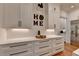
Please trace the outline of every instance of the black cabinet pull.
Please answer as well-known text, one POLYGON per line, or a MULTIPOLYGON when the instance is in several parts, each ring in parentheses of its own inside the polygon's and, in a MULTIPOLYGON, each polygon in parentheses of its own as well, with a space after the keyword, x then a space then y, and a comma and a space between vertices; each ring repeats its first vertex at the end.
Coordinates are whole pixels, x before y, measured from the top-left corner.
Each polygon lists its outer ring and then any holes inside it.
POLYGON ((40 55, 41 56, 42 56, 49 53, 50 52, 46 52, 40 55))
POLYGON ((38 48, 40 49, 45 48, 50 46, 43 46, 38 48))
POLYGON ((55 50, 59 50, 63 48, 58 48, 55 50))
POLYGON ((22 21, 18 21, 18 26, 21 27, 22 25, 22 21))
POLYGON ((45 40, 47 41, 42 41, 38 43, 48 42, 50 40, 45 40))
POLYGON ((61 40, 60 37, 59 39, 55 39, 57 40, 61 40))
POLYGON ((63 42, 58 42, 60 43, 55 43, 57 44, 61 44, 63 42))
POLYGON ((11 48, 14 47, 15 47, 27 45, 29 44, 19 44, 17 45, 10 46, 11 48))
POLYGON ((23 51, 11 54, 9 55, 11 56, 23 53, 28 52, 27 50, 25 51, 23 51))

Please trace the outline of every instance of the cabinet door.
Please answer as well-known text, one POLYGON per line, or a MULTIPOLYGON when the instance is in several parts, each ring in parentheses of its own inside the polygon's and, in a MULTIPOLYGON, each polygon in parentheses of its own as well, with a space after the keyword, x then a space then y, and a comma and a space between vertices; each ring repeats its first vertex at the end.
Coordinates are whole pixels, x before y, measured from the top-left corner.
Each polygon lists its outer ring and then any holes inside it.
POLYGON ((60 5, 59 4, 55 4, 54 7, 54 21, 55 27, 54 25, 55 33, 58 34, 59 34, 60 30, 60 5))
POLYGON ((0 28, 2 26, 3 14, 3 4, 0 3, 0 28))
POLYGON ((7 54, 6 51, 8 48, 9 47, 4 47, 0 46, 0 56, 9 56, 8 52, 7 54))
POLYGON ((57 23, 60 24, 58 23, 60 20, 59 21, 60 17, 60 8, 59 4, 54 4, 53 11, 54 9, 54 21, 57 25, 57 23))
POLYGON ((48 4, 48 28, 54 29, 59 21, 60 12, 60 8, 58 4, 48 4), (55 24, 55 25, 54 26, 54 24, 55 24))
POLYGON ((52 4, 48 4, 48 28, 52 28, 53 30, 54 26, 54 10, 52 4))
POLYGON ((32 12, 33 14, 32 9, 32 3, 27 3, 25 4, 21 4, 21 14, 22 26, 24 28, 31 28, 32 26, 32 21, 33 17, 32 12))
POLYGON ((12 3, 14 4, 11 3, 11 5, 9 2, 8 4, 4 4, 4 14, 3 27, 9 28, 16 27, 18 26, 18 22, 19 14, 19 7, 18 6, 20 5, 16 4, 12 3))

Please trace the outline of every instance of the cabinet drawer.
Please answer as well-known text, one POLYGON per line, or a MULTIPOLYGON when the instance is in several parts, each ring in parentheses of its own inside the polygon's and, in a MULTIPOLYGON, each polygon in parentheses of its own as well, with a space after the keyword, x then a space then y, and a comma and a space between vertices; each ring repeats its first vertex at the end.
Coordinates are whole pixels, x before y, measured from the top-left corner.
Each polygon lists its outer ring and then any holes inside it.
POLYGON ((32 44, 33 43, 16 43, 18 44, 13 44, 12 46, 12 44, 8 46, 7 45, 8 49, 6 49, 6 53, 10 54, 11 55, 22 53, 27 52, 32 52, 33 47, 32 44))
POLYGON ((10 48, 7 50, 6 49, 6 53, 11 54, 9 55, 14 55, 22 53, 25 53, 32 52, 32 48, 25 48, 27 47, 23 48, 17 49, 19 48, 14 49, 10 48))
POLYGON ((6 53, 6 49, 9 49, 7 47, 3 48, 4 47, 0 47, 0 56, 10 56, 8 55, 10 54, 6 53))
POLYGON ((42 56, 47 55, 51 52, 50 49, 51 48, 44 48, 46 49, 42 49, 35 51, 35 55, 38 56, 42 56))
POLYGON ((58 39, 54 39, 53 42, 55 43, 60 42, 64 42, 64 39, 62 38, 56 38, 58 39))
POLYGON ((33 56, 33 52, 21 51, 22 52, 18 52, 11 54, 8 55, 12 56, 33 56))
POLYGON ((43 40, 35 42, 35 46, 36 44, 37 46, 40 45, 45 45, 50 43, 50 40, 43 40))
POLYGON ((31 47, 32 45, 32 43, 30 42, 24 42, 22 43, 17 43, 8 45, 8 47, 13 48, 18 48, 27 47, 31 47))
POLYGON ((51 47, 48 45, 42 45, 44 46, 39 46, 38 48, 38 46, 34 48, 36 49, 35 52, 45 49, 49 49, 51 47))
POLYGON ((42 52, 38 55, 41 56, 48 56, 50 53, 50 51, 44 51, 46 52, 42 52))
POLYGON ((58 47, 55 47, 54 49, 54 53, 56 53, 60 52, 64 50, 64 46, 62 45, 58 47))
POLYGON ((60 41, 62 42, 57 42, 52 44, 53 47, 55 47, 59 46, 64 45, 64 42, 60 41))

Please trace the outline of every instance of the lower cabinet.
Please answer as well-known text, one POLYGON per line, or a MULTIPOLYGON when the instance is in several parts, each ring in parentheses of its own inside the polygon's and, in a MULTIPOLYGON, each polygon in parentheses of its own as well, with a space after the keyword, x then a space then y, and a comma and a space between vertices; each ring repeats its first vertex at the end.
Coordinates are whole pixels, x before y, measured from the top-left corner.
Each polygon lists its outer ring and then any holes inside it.
POLYGON ((53 50, 53 55, 60 52, 64 50, 64 46, 60 45, 62 46, 58 46, 53 49, 54 51, 53 50))
POLYGON ((51 40, 51 45, 53 54, 51 55, 53 55, 60 52, 64 50, 64 39, 62 38, 56 38, 51 40))
MULTIPOLYGON (((31 42, 23 42, 21 43, 17 43, 4 45, 2 46, 3 50, 1 51, 3 51, 3 55, 7 54, 5 55, 10 56, 32 56, 33 54, 33 43, 31 42)), ((0 54, 1 54, 1 53, 0 52, 0 54)))
POLYGON ((50 51, 51 53, 50 49, 51 51, 50 40, 42 40, 40 41, 36 41, 34 44, 35 51, 34 49, 35 56, 42 56, 49 55, 50 51))
POLYGON ((48 56, 53 55, 64 50, 64 39, 60 38, 55 39, 53 38, 49 38, 51 39, 37 40, 38 41, 24 42, 17 43, 2 45, 0 47, 0 56, 48 56))

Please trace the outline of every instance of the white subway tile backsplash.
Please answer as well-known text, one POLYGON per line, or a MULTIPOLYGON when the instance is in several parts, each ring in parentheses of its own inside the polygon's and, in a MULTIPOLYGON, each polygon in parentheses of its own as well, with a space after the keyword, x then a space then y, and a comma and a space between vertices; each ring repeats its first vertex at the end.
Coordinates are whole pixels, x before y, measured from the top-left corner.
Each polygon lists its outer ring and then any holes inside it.
POLYGON ((5 29, 1 28, 0 29, 0 40, 7 40, 7 31, 5 29))
MULTIPOLYGON (((37 35, 37 31, 33 30, 25 31, 17 31, 7 30, 7 38, 9 39, 20 38, 25 37, 29 37, 37 35)), ((44 30, 39 31, 42 33, 40 34, 49 35, 53 35, 54 34, 53 30, 52 32, 44 30)))
POLYGON ((8 39, 19 38, 26 37, 33 36, 32 33, 32 31, 30 29, 29 31, 17 30, 11 31, 13 30, 7 30, 7 37, 8 39))

